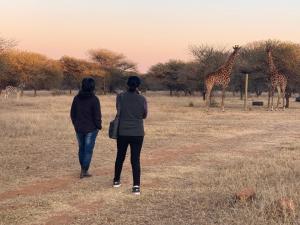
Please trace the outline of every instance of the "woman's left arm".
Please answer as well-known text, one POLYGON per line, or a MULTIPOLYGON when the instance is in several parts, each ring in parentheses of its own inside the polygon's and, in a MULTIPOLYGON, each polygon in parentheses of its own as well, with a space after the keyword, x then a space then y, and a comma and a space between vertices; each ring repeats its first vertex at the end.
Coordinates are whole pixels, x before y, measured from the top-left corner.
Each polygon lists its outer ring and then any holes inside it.
POLYGON ((143 119, 146 119, 148 114, 148 106, 146 98, 144 98, 144 108, 143 119))

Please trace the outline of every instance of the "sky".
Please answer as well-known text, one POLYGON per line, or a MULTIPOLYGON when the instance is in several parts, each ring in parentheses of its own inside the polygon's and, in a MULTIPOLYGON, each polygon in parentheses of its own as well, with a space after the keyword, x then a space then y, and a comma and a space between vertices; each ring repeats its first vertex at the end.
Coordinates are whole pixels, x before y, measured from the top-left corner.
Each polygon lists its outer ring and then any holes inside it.
POLYGON ((0 0, 0 36, 6 38, 12 38, 18 41, 18 48, 44 54, 56 60, 65 55, 88 59, 88 49, 104 48, 123 54, 130 60, 136 63, 140 72, 146 72, 150 66, 160 62, 165 62, 171 59, 191 60, 192 56, 189 51, 189 46, 205 44, 229 48, 236 44, 242 45, 254 41, 270 39, 275 39, 300 43, 300 0, 205 0, 76 0, 0 0))

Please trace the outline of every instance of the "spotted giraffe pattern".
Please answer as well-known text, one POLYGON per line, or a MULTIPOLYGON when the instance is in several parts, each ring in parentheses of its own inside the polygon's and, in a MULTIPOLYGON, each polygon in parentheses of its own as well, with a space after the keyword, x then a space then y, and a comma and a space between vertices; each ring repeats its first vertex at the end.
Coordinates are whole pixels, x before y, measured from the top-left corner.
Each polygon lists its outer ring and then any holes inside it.
POLYGON ((271 105, 269 100, 269 103, 268 108, 272 110, 273 110, 273 99, 275 90, 277 87, 278 97, 276 109, 278 109, 279 105, 280 99, 282 96, 283 108, 284 111, 285 107, 285 92, 287 85, 287 77, 283 74, 279 72, 278 71, 273 59, 271 46, 267 46, 266 48, 268 65, 269 67, 269 78, 271 85, 270 95, 271 99, 271 105))
POLYGON ((225 91, 230 81, 230 78, 233 66, 240 47, 237 45, 233 47, 234 51, 232 53, 229 57, 225 64, 221 66, 218 70, 207 75, 205 79, 206 95, 205 102, 206 100, 206 106, 209 107, 210 98, 211 96, 211 92, 214 86, 221 86, 222 88, 222 101, 221 105, 222 111, 224 111, 224 107, 225 91))

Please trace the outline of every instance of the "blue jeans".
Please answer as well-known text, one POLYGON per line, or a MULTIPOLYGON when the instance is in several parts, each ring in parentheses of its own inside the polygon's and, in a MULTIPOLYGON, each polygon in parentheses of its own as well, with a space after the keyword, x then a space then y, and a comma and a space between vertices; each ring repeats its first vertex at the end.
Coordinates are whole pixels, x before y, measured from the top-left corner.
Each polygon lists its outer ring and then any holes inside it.
POLYGON ((91 161, 94 147, 96 138, 98 133, 98 130, 96 130, 86 134, 80 133, 76 133, 76 136, 78 141, 79 149, 78 154, 79 160, 81 167, 81 169, 87 171, 89 168, 91 161))

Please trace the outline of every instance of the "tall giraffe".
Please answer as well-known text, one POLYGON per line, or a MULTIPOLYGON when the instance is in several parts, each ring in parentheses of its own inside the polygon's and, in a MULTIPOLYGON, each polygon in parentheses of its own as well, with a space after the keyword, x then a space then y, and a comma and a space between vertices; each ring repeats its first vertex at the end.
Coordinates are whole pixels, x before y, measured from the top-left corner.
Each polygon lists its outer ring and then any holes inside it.
POLYGON ((267 45, 266 48, 267 56, 267 60, 269 68, 269 79, 271 83, 270 92, 271 102, 271 106, 269 103, 268 108, 271 109, 273 112, 273 100, 275 88, 277 88, 278 96, 277 104, 276 109, 277 110, 279 106, 280 98, 282 97, 283 106, 283 110, 285 110, 285 92, 287 85, 287 77, 283 74, 279 72, 278 71, 276 66, 273 60, 272 51, 272 47, 269 45, 267 45))
POLYGON ((230 78, 233 66, 234 63, 237 55, 241 47, 237 46, 236 44, 233 48, 234 50, 229 57, 225 64, 221 66, 218 70, 207 75, 205 79, 206 94, 205 103, 207 108, 209 108, 211 97, 211 92, 213 87, 216 86, 221 86, 222 88, 222 101, 221 105, 222 111, 224 111, 224 107, 225 91, 230 81, 230 78))

